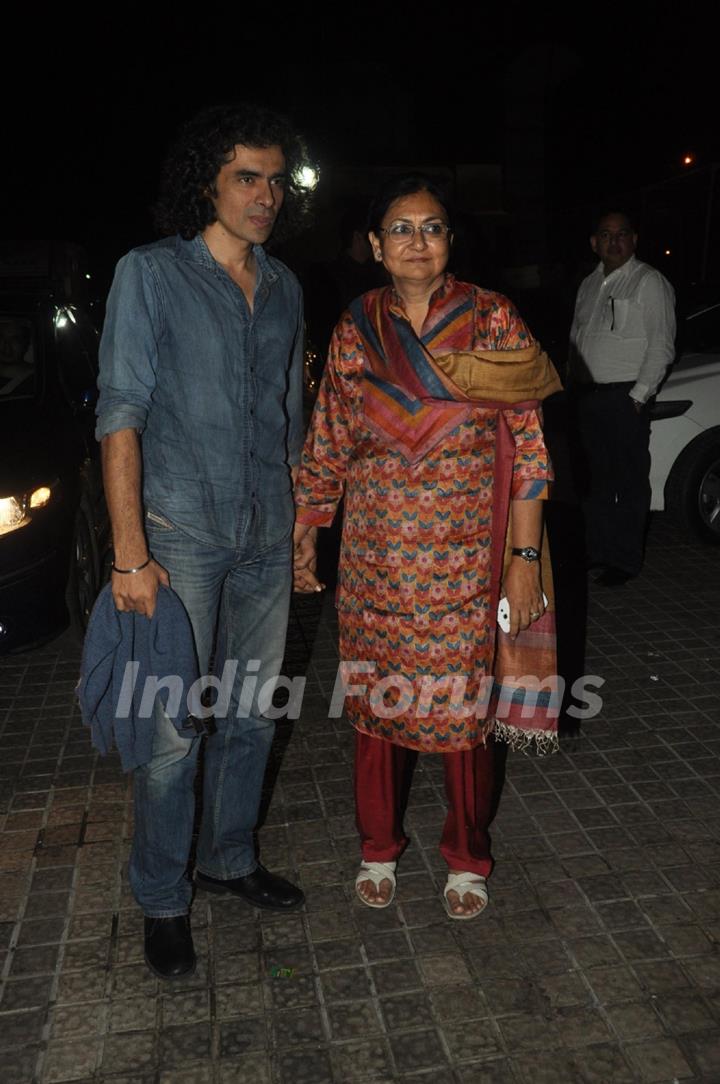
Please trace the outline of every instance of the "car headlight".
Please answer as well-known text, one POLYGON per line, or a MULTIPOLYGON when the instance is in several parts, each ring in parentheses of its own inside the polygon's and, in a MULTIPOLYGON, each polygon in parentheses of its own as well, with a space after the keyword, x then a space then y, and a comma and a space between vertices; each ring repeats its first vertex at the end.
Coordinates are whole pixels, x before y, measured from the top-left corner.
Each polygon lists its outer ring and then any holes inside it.
POLYGON ((32 518, 32 512, 44 507, 49 503, 53 495, 53 486, 42 486, 20 495, 0 498, 0 536, 7 534, 28 524, 32 518))

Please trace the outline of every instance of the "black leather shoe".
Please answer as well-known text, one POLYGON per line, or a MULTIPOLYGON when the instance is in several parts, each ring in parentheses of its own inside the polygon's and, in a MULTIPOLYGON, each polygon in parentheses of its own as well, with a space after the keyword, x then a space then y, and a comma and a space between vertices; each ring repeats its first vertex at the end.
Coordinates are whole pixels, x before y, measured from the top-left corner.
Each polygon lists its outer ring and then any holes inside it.
POLYGON ((263 909, 286 911, 294 910, 303 905, 305 897, 302 890, 285 879, 275 875, 259 865, 252 873, 246 876, 224 880, 217 879, 197 871, 195 879, 198 887, 210 893, 229 893, 242 899, 250 905, 263 909))
POLYGON ((144 921, 145 937, 145 961, 153 973, 163 979, 171 980, 194 973, 196 960, 188 914, 180 916, 155 918, 146 916, 144 921))

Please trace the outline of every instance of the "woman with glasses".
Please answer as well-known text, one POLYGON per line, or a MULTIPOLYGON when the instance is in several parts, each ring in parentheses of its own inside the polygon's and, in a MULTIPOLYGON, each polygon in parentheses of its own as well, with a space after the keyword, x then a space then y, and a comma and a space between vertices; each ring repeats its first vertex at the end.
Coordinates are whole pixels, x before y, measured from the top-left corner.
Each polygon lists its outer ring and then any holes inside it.
POLYGON ((560 386, 555 371, 506 297, 457 280, 446 270, 453 240, 448 202, 431 178, 415 175, 391 179, 370 207, 369 237, 375 259, 383 263, 392 283, 355 299, 336 326, 297 481, 296 590, 320 590, 315 573, 316 528, 330 525, 343 492, 345 505, 337 600, 346 715, 355 728, 355 799, 362 858, 355 891, 366 906, 386 907, 395 895, 397 862, 408 842, 403 829, 403 793, 415 753, 436 752, 443 756, 448 811, 439 848, 449 868, 442 899, 449 918, 467 920, 478 916, 488 900, 486 881, 492 867, 488 831, 493 793, 493 734, 520 748, 552 749, 556 742, 557 698, 539 685, 556 671, 551 579, 543 554, 542 506, 550 474, 537 403, 560 386), (500 594, 510 608, 507 634, 497 628, 500 594))

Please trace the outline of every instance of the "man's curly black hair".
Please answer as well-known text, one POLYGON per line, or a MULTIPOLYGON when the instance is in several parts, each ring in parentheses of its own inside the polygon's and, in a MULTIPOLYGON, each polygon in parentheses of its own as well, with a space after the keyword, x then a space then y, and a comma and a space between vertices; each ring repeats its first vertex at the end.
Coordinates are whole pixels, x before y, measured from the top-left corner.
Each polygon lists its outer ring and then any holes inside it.
POLYGON ((310 193, 298 183, 300 170, 308 161, 304 142, 285 117, 264 107, 250 103, 239 103, 205 108, 192 117, 180 131, 166 158, 161 179, 160 194, 154 215, 156 225, 160 232, 167 235, 178 233, 188 241, 216 220, 215 207, 205 193, 213 188, 221 168, 230 159, 236 143, 257 149, 279 144, 284 154, 286 166, 285 198, 273 232, 273 241, 277 243, 297 232, 302 226, 309 212, 310 193))

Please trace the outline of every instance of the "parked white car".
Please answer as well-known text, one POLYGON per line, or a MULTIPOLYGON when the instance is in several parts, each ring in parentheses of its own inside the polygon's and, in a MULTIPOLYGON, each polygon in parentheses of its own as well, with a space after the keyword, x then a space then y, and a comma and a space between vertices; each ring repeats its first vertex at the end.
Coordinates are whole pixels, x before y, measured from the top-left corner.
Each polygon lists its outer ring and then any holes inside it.
POLYGON ((679 356, 657 397, 652 413, 653 418, 650 443, 651 463, 652 509, 667 511, 675 521, 705 540, 720 544, 720 303, 699 309, 684 320, 680 331, 679 356))

